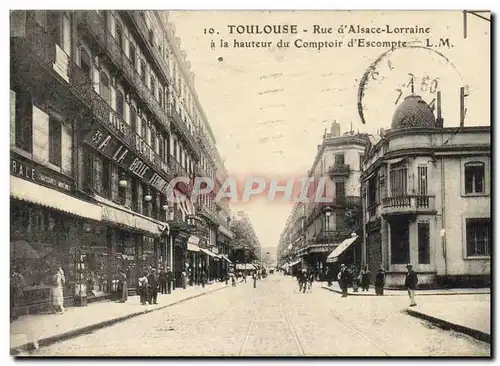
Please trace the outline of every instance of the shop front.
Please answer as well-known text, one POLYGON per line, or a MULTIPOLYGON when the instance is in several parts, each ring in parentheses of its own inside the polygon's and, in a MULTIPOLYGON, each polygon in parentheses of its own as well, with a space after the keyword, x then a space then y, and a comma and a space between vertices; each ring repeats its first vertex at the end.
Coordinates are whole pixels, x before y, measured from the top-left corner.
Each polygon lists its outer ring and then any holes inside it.
POLYGON ((109 293, 109 277, 107 273, 109 252, 104 242, 102 228, 99 223, 101 219, 101 207, 95 204, 75 197, 73 181, 69 178, 37 164, 12 154, 11 159, 10 194, 10 248, 11 270, 15 269, 24 277, 23 297, 16 299, 17 313, 31 313, 47 310, 49 306, 49 295, 52 284, 52 278, 60 266, 63 270, 66 278, 63 292, 67 306, 72 304, 77 284, 83 281, 93 286, 88 286, 89 298, 99 297, 109 293), (88 270, 83 278, 77 270, 82 258, 81 252, 88 253, 87 266, 88 270))
POLYGON ((94 197, 100 204, 102 208, 102 221, 108 226, 107 240, 111 253, 111 261, 110 265, 113 278, 116 279, 122 270, 126 275, 129 289, 130 292, 135 292, 138 282, 138 278, 142 275, 148 273, 151 268, 159 268, 162 266, 164 254, 166 251, 166 241, 161 237, 166 227, 166 223, 139 214, 102 197, 95 195, 94 197))

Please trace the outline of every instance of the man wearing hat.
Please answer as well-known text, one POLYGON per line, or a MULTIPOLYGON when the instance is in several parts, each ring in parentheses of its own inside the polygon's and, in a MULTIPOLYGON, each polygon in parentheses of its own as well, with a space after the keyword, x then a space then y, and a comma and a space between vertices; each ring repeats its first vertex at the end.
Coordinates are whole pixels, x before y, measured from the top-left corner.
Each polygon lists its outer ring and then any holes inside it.
POLYGON ((418 282, 418 278, 416 273, 413 269, 413 265, 409 263, 406 267, 408 271, 406 275, 405 283, 405 287, 408 291, 411 303, 410 302, 410 307, 413 307, 417 305, 415 301, 415 292, 416 286, 418 282))
POLYGON ((155 268, 152 268, 147 278, 148 279, 149 291, 149 303, 152 304, 157 304, 157 296, 158 290, 159 280, 157 272, 155 268))
POLYGON ((340 271, 338 275, 338 279, 339 285, 342 291, 342 297, 347 297, 347 291, 349 283, 350 275, 349 270, 348 272, 347 267, 345 264, 341 264, 340 271))

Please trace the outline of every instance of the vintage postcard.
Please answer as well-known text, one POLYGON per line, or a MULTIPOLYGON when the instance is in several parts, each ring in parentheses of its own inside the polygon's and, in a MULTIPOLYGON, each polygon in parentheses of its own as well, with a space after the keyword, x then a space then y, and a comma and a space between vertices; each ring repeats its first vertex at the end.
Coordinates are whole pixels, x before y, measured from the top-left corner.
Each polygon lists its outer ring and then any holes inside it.
POLYGON ((491 13, 486 10, 425 11, 297 10, 10 10, 10 354, 17 356, 207 356, 211 357, 284 356, 309 357, 491 356, 492 151, 491 146, 491 13))

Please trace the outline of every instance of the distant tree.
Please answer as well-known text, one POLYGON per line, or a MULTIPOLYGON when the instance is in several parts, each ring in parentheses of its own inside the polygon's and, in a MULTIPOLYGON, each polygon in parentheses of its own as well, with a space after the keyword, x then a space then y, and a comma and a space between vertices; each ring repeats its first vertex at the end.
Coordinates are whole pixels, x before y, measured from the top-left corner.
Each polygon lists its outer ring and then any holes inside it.
POLYGON ((245 262, 250 262, 258 258, 260 251, 260 244, 255 233, 252 225, 248 217, 245 215, 237 219, 232 220, 230 230, 233 232, 234 236, 231 243, 233 247, 233 254, 231 260, 242 263, 245 262))

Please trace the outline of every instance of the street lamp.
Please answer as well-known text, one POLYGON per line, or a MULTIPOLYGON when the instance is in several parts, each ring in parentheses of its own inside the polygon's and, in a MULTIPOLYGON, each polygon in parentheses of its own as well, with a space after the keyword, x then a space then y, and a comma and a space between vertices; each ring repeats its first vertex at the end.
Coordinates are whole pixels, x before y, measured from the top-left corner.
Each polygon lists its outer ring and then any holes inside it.
POLYGON ((327 226, 327 230, 326 234, 327 238, 327 246, 328 248, 330 244, 329 235, 329 229, 330 217, 332 214, 333 209, 329 206, 327 207, 326 207, 324 211, 325 211, 326 220, 327 226))

